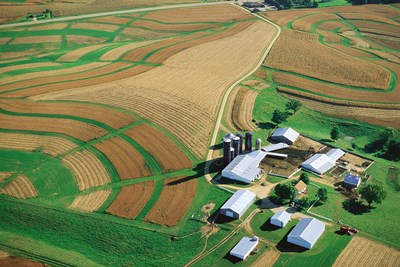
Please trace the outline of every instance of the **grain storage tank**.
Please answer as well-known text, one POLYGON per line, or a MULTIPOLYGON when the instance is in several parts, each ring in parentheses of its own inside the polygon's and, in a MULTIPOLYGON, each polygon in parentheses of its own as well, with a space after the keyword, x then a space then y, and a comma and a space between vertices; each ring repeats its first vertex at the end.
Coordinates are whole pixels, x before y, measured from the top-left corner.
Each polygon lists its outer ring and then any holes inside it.
POLYGON ((261 140, 259 137, 257 140, 256 138, 256 142, 255 149, 257 150, 261 150, 261 140))
POLYGON ((233 147, 231 147, 230 152, 230 159, 229 164, 235 157, 234 155, 235 151, 233 147))
POLYGON ((246 132, 245 137, 245 150, 247 151, 251 151, 252 149, 252 132, 246 132))
POLYGON ((242 154, 243 142, 243 135, 239 133, 237 133, 236 136, 240 138, 239 147, 239 151, 238 153, 239 155, 242 154))
POLYGON ((231 152, 231 143, 232 143, 231 139, 227 138, 225 138, 223 144, 223 158, 224 166, 227 166, 230 162, 232 160, 230 150, 231 152))
POLYGON ((240 138, 237 136, 235 136, 232 140, 232 146, 234 150, 234 157, 238 156, 240 153, 239 154, 240 146, 240 138))

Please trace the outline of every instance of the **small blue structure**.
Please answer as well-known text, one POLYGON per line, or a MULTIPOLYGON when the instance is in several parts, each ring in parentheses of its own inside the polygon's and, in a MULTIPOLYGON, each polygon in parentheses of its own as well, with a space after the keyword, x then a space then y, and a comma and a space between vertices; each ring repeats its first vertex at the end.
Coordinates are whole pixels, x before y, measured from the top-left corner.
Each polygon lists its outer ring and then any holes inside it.
POLYGON ((358 187, 360 185, 361 181, 361 177, 360 177, 357 175, 352 175, 351 173, 347 173, 344 179, 344 186, 349 189, 354 189, 358 187))

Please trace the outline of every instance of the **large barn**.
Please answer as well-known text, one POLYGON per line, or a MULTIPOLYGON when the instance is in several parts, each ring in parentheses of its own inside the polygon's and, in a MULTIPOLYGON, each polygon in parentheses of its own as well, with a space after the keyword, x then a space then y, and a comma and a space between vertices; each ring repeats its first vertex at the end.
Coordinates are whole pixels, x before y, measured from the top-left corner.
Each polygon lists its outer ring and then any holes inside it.
POLYGON ((235 246, 230 252, 230 255, 234 256, 240 259, 245 260, 256 247, 257 246, 259 242, 259 237, 255 236, 251 238, 249 237, 243 237, 235 246))
POLYGON ((283 228, 291 219, 291 215, 287 212, 283 210, 276 213, 271 217, 270 222, 273 225, 283 228))
POLYGON ((346 153, 339 149, 331 149, 330 151, 325 154, 321 154, 319 153, 314 155, 301 164, 302 167, 308 170, 318 174, 323 174, 334 166, 335 166, 337 160, 345 154, 346 153))
POLYGON ((237 219, 241 217, 247 210, 256 200, 256 194, 253 193, 247 190, 238 190, 238 191, 234 193, 230 199, 221 207, 220 212, 223 215, 233 218, 237 219))
POLYGON ((223 177, 242 182, 248 184, 259 178, 262 174, 263 170, 258 167, 260 163, 267 154, 266 152, 261 151, 257 150, 244 155, 240 155, 235 158, 228 165, 228 166, 223 169, 222 174, 223 177))
POLYGON ((296 140, 299 136, 299 133, 294 130, 291 128, 277 128, 271 136, 271 140, 279 142, 283 142, 287 144, 292 145, 296 140))
POLYGON ((325 229, 325 224, 322 222, 314 218, 303 218, 293 229, 289 234, 287 238, 287 242, 309 249, 311 249, 319 238, 323 233, 325 229))

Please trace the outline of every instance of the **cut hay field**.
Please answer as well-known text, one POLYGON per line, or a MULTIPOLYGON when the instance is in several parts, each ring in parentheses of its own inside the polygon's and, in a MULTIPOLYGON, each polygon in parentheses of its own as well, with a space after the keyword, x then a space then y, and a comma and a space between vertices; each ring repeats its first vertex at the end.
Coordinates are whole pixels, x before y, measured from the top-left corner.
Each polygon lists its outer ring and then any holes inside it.
POLYGON ((159 198, 145 218, 145 221, 149 222, 163 225, 168 226, 173 226, 177 224, 182 216, 185 214, 195 196, 196 192, 196 179, 189 177, 176 177, 178 178, 165 179, 163 189, 159 198))
POLYGON ((332 267, 336 267, 363 266, 400 266, 400 252, 394 249, 373 241, 358 236, 353 238, 336 260, 332 267))
POLYGON ((76 197, 69 207, 72 209, 77 209, 90 212, 93 211, 97 211, 103 204, 107 199, 111 193, 111 189, 106 189, 108 190, 100 190, 84 195, 80 195, 76 197))

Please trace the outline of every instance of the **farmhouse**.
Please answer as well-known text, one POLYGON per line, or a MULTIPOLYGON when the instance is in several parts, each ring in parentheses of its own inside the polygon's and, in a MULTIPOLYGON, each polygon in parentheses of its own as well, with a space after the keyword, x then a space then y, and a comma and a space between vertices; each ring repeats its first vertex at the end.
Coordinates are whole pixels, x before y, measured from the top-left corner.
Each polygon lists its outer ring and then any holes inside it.
POLYGON ((230 199, 221 207, 220 212, 221 214, 229 217, 239 219, 247 210, 256 200, 256 195, 253 193, 247 190, 238 190, 238 191, 234 193, 230 199))
POLYGON ((335 166, 337 160, 345 154, 342 150, 338 149, 331 149, 330 151, 325 154, 321 154, 319 153, 314 155, 301 164, 302 167, 310 171, 314 172, 318 174, 322 174, 324 173, 334 166, 335 166))
POLYGON ((234 180, 249 184, 260 177, 263 172, 263 170, 258 167, 260 163, 267 154, 267 152, 257 150, 247 154, 239 155, 235 158, 223 169, 222 174, 223 177, 234 180))
POLYGON ((361 178, 357 175, 352 175, 350 172, 348 175, 347 173, 344 179, 344 186, 347 188, 352 189, 356 188, 360 185, 361 181, 361 178))
POLYGON ((296 140, 299 136, 299 133, 294 130, 291 128, 277 128, 271 136, 271 140, 279 142, 283 142, 287 144, 292 145, 296 140))
POLYGON ((294 228, 289 234, 287 238, 287 242, 309 249, 311 249, 316 242, 325 230, 325 224, 318 220, 314 218, 303 218, 294 228))
POLYGON ((295 186, 296 194, 300 194, 305 192, 307 187, 307 186, 301 179, 295 186))
POLYGON ((259 239, 257 236, 255 236, 251 238, 249 237, 243 237, 235 246, 230 252, 230 255, 234 256, 243 260, 245 260, 256 247, 258 245, 259 239))
POLYGON ((291 219, 291 215, 287 212, 283 210, 276 213, 271 217, 270 222, 273 225, 283 228, 291 219))

